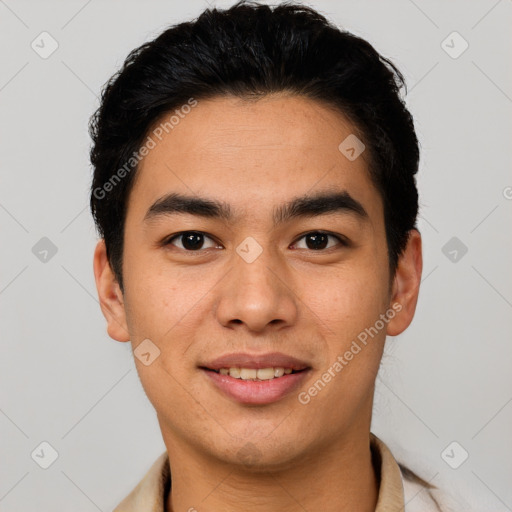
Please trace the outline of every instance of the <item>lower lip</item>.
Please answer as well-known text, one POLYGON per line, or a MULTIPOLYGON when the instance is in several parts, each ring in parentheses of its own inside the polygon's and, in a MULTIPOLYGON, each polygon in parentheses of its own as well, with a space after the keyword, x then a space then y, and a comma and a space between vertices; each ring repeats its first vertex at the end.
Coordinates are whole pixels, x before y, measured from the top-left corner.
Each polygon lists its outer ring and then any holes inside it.
POLYGON ((287 374, 281 377, 268 380, 260 381, 243 380, 224 375, 212 371, 201 369, 218 389, 232 399, 243 404, 261 405, 268 404, 279 401, 298 387, 309 372, 307 369, 297 373, 287 374))

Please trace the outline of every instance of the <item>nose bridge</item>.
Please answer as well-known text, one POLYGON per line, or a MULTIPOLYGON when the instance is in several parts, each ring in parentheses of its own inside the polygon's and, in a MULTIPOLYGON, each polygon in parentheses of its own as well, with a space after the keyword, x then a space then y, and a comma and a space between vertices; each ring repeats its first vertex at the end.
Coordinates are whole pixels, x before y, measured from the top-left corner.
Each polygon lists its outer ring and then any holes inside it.
POLYGON ((253 260, 247 260, 238 255, 233 258, 233 266, 235 281, 234 283, 237 289, 239 296, 251 296, 256 297, 261 294, 267 298, 267 303, 272 300, 279 291, 278 278, 275 274, 278 274, 278 265, 276 262, 277 258, 273 257, 268 250, 264 251, 253 260))
POLYGON ((294 295, 286 281, 286 276, 281 263, 275 251, 265 248, 249 237, 241 243, 233 254, 231 271, 226 275, 217 307, 217 316, 220 323, 225 326, 231 326, 242 323, 249 329, 255 331, 264 329, 268 325, 289 325, 295 321, 297 313, 297 305, 294 295))

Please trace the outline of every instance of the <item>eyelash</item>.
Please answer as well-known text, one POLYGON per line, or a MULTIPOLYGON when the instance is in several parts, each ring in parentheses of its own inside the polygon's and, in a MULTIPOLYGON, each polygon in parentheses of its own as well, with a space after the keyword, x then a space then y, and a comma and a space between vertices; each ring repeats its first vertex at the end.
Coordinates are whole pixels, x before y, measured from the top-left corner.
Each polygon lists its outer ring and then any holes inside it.
MULTIPOLYGON (((324 235, 336 239, 341 247, 347 247, 351 244, 343 237, 326 231, 318 230, 314 230, 303 234, 297 238, 293 245, 297 244, 301 240, 309 235, 318 234, 324 235)), ((162 243, 163 246, 173 245, 173 241, 188 234, 192 234, 201 235, 208 239, 212 240, 213 242, 218 243, 211 237, 201 231, 195 231, 183 231, 166 238, 162 243)), ((189 253, 200 253, 206 249, 192 250, 183 249, 178 247, 179 250, 189 253)), ((316 250, 310 249, 305 249, 313 252, 325 252, 336 247, 337 246, 316 250)))

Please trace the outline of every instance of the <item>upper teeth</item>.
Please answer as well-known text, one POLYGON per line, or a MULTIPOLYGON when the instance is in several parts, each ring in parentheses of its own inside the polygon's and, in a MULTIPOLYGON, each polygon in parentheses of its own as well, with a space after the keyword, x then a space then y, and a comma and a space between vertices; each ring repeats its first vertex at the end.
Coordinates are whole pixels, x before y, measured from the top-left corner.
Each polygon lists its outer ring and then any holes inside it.
POLYGON ((243 380, 252 380, 256 379, 261 380, 269 380, 275 378, 282 377, 283 375, 292 373, 292 368, 272 367, 261 369, 252 369, 246 368, 232 367, 230 368, 223 368, 219 369, 219 373, 223 375, 228 375, 234 378, 239 378, 243 380))

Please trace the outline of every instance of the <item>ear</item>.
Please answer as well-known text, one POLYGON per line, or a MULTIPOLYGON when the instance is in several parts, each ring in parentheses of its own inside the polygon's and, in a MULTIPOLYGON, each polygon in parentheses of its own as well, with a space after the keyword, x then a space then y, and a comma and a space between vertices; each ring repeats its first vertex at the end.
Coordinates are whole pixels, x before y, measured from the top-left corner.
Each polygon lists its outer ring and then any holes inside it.
POLYGON ((392 288, 391 305, 397 313, 388 323, 387 330, 387 334, 391 336, 395 336, 403 332, 410 324, 413 318, 417 304, 423 264, 422 259, 422 243, 421 236, 418 230, 412 229, 409 233, 409 238, 405 249, 399 258, 392 288))
POLYGON ((94 272, 101 310, 107 322, 107 331, 110 337, 121 342, 126 342, 130 340, 126 320, 123 295, 108 260, 106 250, 104 239, 101 239, 97 244, 94 254, 94 272))

